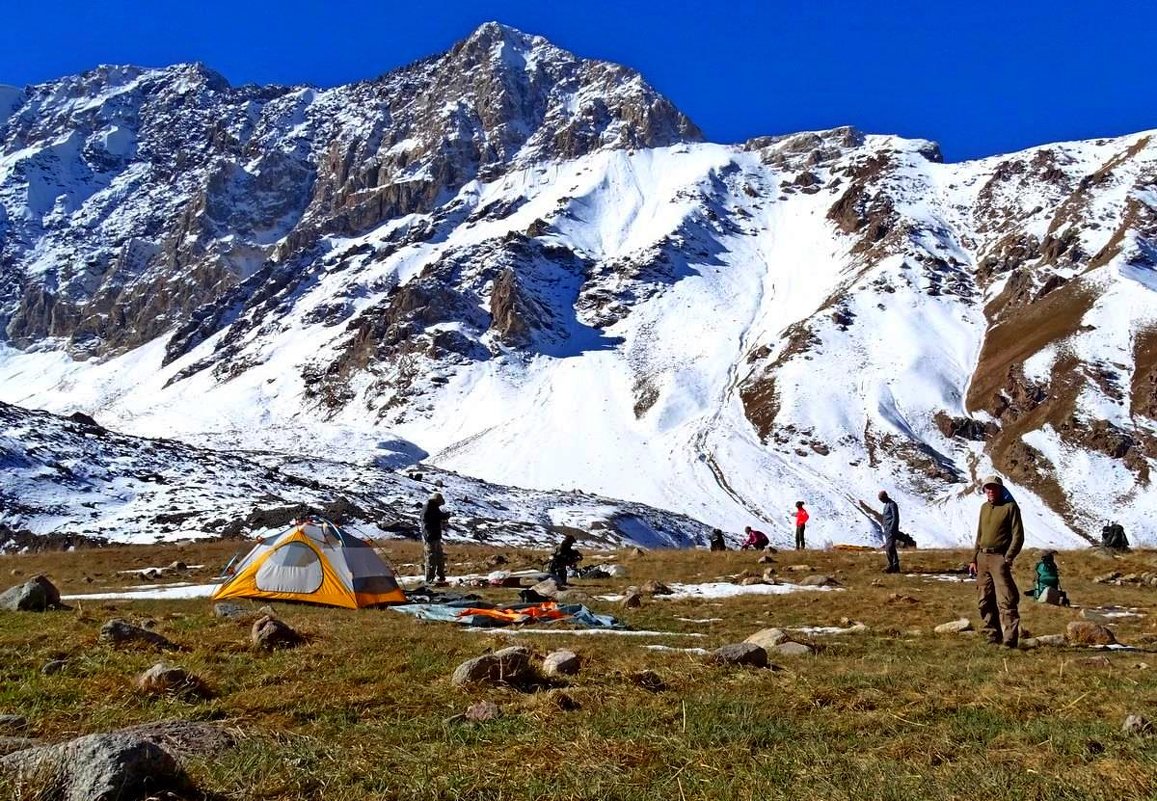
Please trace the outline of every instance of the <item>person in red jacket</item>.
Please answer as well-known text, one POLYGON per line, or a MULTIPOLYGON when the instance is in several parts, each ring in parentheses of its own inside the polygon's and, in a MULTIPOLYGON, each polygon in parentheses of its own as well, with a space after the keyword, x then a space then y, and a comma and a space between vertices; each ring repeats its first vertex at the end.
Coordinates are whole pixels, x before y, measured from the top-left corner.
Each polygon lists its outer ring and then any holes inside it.
POLYGON ((757 550, 764 550, 769 544, 769 540, 765 533, 755 530, 751 526, 746 526, 745 531, 747 538, 741 546, 741 550, 746 550, 750 548, 757 550))
POLYGON ((805 548, 805 528, 806 524, 809 519, 809 515, 805 508, 803 501, 796 501, 795 524, 795 546, 797 550, 801 550, 805 548))

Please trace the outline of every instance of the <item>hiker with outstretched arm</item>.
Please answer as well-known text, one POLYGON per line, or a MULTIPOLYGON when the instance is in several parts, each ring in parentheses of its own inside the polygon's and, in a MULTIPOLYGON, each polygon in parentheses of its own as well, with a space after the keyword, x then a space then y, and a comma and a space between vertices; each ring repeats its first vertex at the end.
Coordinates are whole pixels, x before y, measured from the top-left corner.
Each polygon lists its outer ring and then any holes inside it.
POLYGON ((795 505, 797 510, 794 514, 795 524, 795 546, 796 550, 800 550, 805 549, 805 530, 806 524, 809 519, 809 515, 807 511, 804 507, 804 501, 797 501, 795 505))
POLYGON ((443 511, 444 498, 440 492, 434 492, 424 505, 422 520, 422 532, 424 547, 424 571, 426 583, 433 582, 442 586, 446 585, 445 566, 445 557, 442 545, 443 526, 450 516, 449 512, 443 511))
POLYGON ((1012 575, 1012 564, 1023 546, 1024 532, 1019 507, 1006 490, 1000 477, 993 475, 984 478, 983 485, 986 500, 980 509, 976 539, 974 560, 978 593, 978 609, 984 625, 984 632, 989 643, 1015 648, 1019 640, 1019 592, 1012 575))
POLYGON ((882 515, 882 528, 884 540, 884 548, 887 559, 887 565, 883 573, 899 573, 900 569, 897 548, 897 540, 899 533, 899 516, 898 505, 888 494, 885 490, 881 490, 878 495, 878 499, 884 504, 882 515))

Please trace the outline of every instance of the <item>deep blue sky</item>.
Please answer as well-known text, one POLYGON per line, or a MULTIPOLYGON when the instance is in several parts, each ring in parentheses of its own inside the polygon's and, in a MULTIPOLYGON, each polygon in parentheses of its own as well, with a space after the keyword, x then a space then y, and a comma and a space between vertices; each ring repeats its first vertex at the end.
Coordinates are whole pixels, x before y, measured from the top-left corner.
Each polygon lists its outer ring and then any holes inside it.
POLYGON ((490 18, 542 36, 582 56, 606 59, 634 67, 698 123, 712 141, 732 142, 755 136, 852 124, 867 131, 936 139, 952 161, 1061 140, 1116 135, 1157 127, 1157 82, 1154 69, 1157 3, 1139 0, 1105 3, 1075 0, 925 0, 818 0, 727 2, 594 0, 359 2, 349 0, 223 1, 126 0, 8 1, 0 15, 0 83, 23 85, 81 71, 102 63, 162 65, 199 59, 235 83, 305 83, 328 86, 374 76, 448 47, 490 18))

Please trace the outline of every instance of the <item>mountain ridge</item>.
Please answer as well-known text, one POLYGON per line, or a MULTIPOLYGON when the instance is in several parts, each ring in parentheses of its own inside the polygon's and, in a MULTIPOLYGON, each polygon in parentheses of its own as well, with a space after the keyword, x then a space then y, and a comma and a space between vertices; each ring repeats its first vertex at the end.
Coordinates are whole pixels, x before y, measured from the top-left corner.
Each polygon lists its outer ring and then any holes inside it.
MULTIPOLYGON (((716 146, 634 71, 572 56, 539 38, 485 25, 447 52, 372 80, 332 90, 239 88, 252 121, 221 126, 208 148, 177 146, 185 195, 123 170, 105 187, 47 198, 66 183, 33 186, 46 157, 11 148, 11 124, 0 128, 0 300, 0 401, 98 411, 137 434, 172 433, 212 447, 267 446, 291 427, 290 447, 337 426, 358 431, 354 443, 385 429, 413 442, 442 466, 502 483, 539 488, 576 487, 674 509, 732 530, 753 519, 789 541, 786 510, 798 495, 815 503, 818 541, 872 541, 877 534, 874 497, 880 487, 899 499, 921 542, 955 544, 969 540, 978 475, 997 469, 1014 485, 1037 543, 1082 544, 1113 516, 1149 540, 1147 484, 1157 450, 1157 315, 1153 301, 1157 228, 1157 153, 1150 131, 1111 139, 1052 144, 979 160, 945 164, 936 143, 835 128, 716 146), (77 270, 77 253, 98 253, 119 236, 110 264, 77 270), (127 174, 150 199, 103 195, 127 174)), ((100 159, 133 161, 132 145, 82 113, 87 128, 61 128, 45 147, 88 165, 69 175, 100 184, 100 159)), ((170 125, 153 148, 205 118, 208 93, 165 99, 170 125)))

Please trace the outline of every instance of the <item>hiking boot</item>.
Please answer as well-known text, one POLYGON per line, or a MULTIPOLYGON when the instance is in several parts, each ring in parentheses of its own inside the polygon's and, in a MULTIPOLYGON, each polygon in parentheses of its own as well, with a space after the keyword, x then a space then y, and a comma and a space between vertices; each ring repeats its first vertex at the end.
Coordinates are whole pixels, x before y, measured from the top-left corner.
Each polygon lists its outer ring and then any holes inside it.
POLYGON ((433 586, 438 587, 444 587, 448 586, 448 582, 445 578, 441 578, 433 582, 433 586))
POLYGON ((890 574, 897 574, 901 572, 899 566, 889 566, 884 569, 881 573, 890 574))

